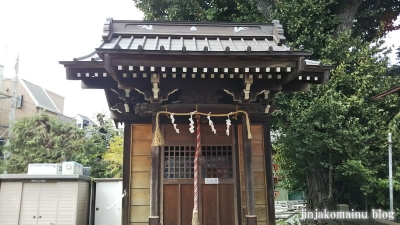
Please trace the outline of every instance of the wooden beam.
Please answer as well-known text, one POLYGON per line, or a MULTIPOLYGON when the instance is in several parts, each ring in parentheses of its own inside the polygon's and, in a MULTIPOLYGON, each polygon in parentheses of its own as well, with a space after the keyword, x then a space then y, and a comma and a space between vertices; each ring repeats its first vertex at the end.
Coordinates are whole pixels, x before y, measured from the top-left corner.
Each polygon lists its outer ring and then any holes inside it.
POLYGON ((329 71, 325 71, 322 76, 320 80, 321 80, 320 83, 323 84, 328 84, 329 82, 330 73, 329 71))
POLYGON ((288 76, 285 76, 283 80, 282 78, 282 83, 287 83, 291 81, 298 76, 304 71, 306 66, 305 57, 300 57, 297 62, 296 68, 295 71, 291 72, 288 76))
POLYGON ((282 85, 282 92, 306 92, 310 90, 310 85, 309 83, 301 82, 294 82, 294 81, 282 85))
MULTIPOLYGON (((150 195, 150 215, 149 222, 154 222, 152 221, 158 219, 157 223, 161 219, 159 218, 160 214, 160 180, 160 153, 161 147, 152 147, 151 154, 151 174, 150 195)), ((152 115, 152 133, 154 133, 156 128, 156 115, 152 115)))
POLYGON ((246 216, 254 216, 255 214, 254 188, 253 181, 252 157, 252 154, 251 139, 248 139, 248 132, 245 115, 242 115, 242 126, 243 154, 244 166, 245 180, 246 198, 247 212, 246 216))
POLYGON ((64 68, 66 69, 66 76, 67 80, 78 80, 81 78, 78 78, 74 75, 73 70, 72 68, 68 67, 64 68))
POLYGON ((63 67, 69 68, 67 67, 74 68, 97 68, 104 69, 104 62, 102 61, 60 61, 59 63, 63 65, 65 66, 63 67))
POLYGON ((104 59, 104 66, 107 72, 116 82, 120 83, 120 80, 115 71, 112 65, 111 58, 109 54, 105 54, 104 59))
POLYGON ((238 56, 228 55, 224 52, 223 56, 204 55, 189 55, 186 53, 183 55, 178 55, 171 57, 171 55, 162 54, 156 55, 143 55, 133 54, 129 55, 123 54, 113 54, 113 58, 112 65, 115 66, 121 65, 125 66, 164 67, 174 67, 179 68, 183 67, 192 68, 198 68, 198 72, 203 71, 202 68, 239 68, 268 67, 272 68, 277 67, 296 67, 296 63, 300 56, 290 55, 286 57, 272 56, 250 56, 247 52, 246 56, 238 56))
POLYGON ((82 79, 81 82, 81 88, 84 89, 109 89, 113 88, 114 89, 118 89, 118 85, 114 80, 107 78, 97 78, 93 79, 82 79))
MULTIPOLYGON (((126 113, 122 114, 115 111, 110 111, 110 118, 118 122, 144 123, 148 124, 152 123, 152 116, 145 117, 132 113, 126 113)), ((270 114, 264 115, 250 115, 251 121, 255 123, 260 123, 272 120, 270 114)), ((188 122, 188 116, 175 116, 175 123, 180 124, 178 123, 187 124, 188 122)), ((164 123, 168 124, 172 122, 170 119, 163 115, 160 115, 160 123, 164 123)), ((225 123, 226 117, 216 117, 212 119, 216 123, 225 123)), ((230 111, 227 109, 225 110, 212 110, 213 113, 227 113, 230 111)), ((182 112, 189 112, 193 108, 186 108, 189 110, 182 110, 182 112)), ((175 112, 181 112, 178 110, 171 110, 168 106, 168 110, 175 112)), ((207 112, 206 109, 202 110, 199 106, 199 111, 203 111, 207 112)), ((238 122, 241 122, 241 117, 238 117, 238 122)), ((236 107, 231 110, 232 111, 236 111, 236 107)), ((217 106, 219 105, 214 105, 217 106)))
POLYGON ((263 132, 264 138, 263 136, 265 163, 266 171, 266 188, 267 204, 268 216, 267 220, 269 225, 274 225, 276 224, 275 219, 275 213, 274 192, 274 184, 272 166, 272 149, 270 131, 270 122, 264 122, 263 125, 263 132))
MULTIPOLYGON (((160 76, 161 78, 166 79, 186 78, 186 80, 193 78, 197 78, 208 79, 216 80, 229 78, 230 79, 243 79, 247 74, 258 80, 266 79, 271 80, 278 80, 281 82, 282 78, 290 75, 289 71, 280 73, 274 71, 272 72, 267 72, 263 71, 259 72, 241 72, 242 69, 238 69, 235 73, 235 69, 231 69, 226 72, 223 71, 215 72, 212 70, 208 70, 208 72, 204 72, 197 70, 199 72, 194 72, 193 73, 194 69, 186 70, 188 72, 183 72, 183 68, 176 69, 176 72, 172 72, 171 73, 172 69, 164 69, 167 71, 163 72, 161 71, 160 67, 155 68, 154 71, 150 71, 149 67, 145 67, 143 71, 135 70, 131 71, 127 70, 121 70, 116 73, 121 79, 122 82, 129 79, 136 78, 141 78, 145 76, 150 76, 155 74, 160 76), (281 79, 278 77, 281 76, 281 79)), ((324 72, 318 72, 318 75, 321 76, 324 72)), ((74 80, 79 80, 78 77, 74 80)), ((219 70, 224 70, 223 68, 219 70)), ((81 71, 84 72, 84 70, 81 71)))
POLYGON ((123 164, 123 190, 125 194, 124 199, 123 197, 122 212, 122 224, 127 225, 125 224, 130 224, 130 213, 131 209, 130 204, 131 206, 130 199, 130 193, 131 187, 130 189, 131 179, 131 142, 132 136, 131 127, 132 123, 128 122, 124 122, 124 143, 123 164))
POLYGON ((90 78, 98 79, 101 78, 109 78, 111 81, 111 76, 110 78, 107 74, 107 72, 104 68, 93 68, 89 67, 85 68, 72 68, 68 67, 66 68, 67 80, 80 80, 90 78), (78 73, 82 74, 80 75, 82 76, 78 77, 78 73), (89 74, 89 77, 87 77, 87 74, 89 74), (106 77, 104 77, 104 74, 106 74, 106 77))
POLYGON ((110 118, 118 122, 123 122, 138 123, 142 123, 151 124, 152 120, 152 118, 150 117, 140 117, 139 115, 133 114, 122 114, 115 111, 110 111, 110 118))
MULTIPOLYGON (((160 90, 180 89, 178 90, 199 89, 199 87, 205 90, 219 90, 226 89, 230 91, 242 91, 242 79, 215 79, 191 78, 190 79, 177 77, 173 79, 165 79, 161 78, 160 85, 160 90)), ((147 90, 151 90, 152 86, 149 78, 132 78, 130 79, 123 79, 119 84, 119 89, 134 89, 136 88, 142 91, 147 90)), ((280 91, 282 87, 280 81, 276 81, 265 79, 261 79, 251 85, 251 91, 261 91, 267 89, 273 91, 280 91)))
POLYGON ((250 115, 250 118, 253 124, 256 123, 261 123, 269 121, 271 121, 271 114, 265 114, 267 115, 263 114, 265 115, 250 115))

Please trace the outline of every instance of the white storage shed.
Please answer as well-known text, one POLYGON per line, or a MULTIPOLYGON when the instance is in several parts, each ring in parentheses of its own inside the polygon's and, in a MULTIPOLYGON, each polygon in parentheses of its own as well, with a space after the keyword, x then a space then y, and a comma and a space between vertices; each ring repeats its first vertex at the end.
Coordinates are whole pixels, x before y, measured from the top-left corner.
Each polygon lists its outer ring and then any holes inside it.
POLYGON ((73 175, 39 175, 17 174, 0 174, 1 187, 0 192, 0 225, 39 225, 43 224, 64 225, 88 225, 89 215, 90 177, 75 174, 73 175))
POLYGON ((92 198, 94 221, 93 225, 107 225, 111 224, 116 225, 121 225, 122 209, 122 202, 123 192, 122 183, 122 179, 118 178, 94 178, 92 186, 92 192, 94 195, 92 198))

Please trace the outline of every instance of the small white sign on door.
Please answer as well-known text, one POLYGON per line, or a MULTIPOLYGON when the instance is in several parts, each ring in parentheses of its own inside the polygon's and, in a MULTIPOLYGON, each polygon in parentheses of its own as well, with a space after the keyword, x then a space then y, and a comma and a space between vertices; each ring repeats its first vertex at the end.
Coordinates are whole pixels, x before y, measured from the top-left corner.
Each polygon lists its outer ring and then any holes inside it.
POLYGON ((218 178, 205 178, 205 184, 218 184, 218 178))

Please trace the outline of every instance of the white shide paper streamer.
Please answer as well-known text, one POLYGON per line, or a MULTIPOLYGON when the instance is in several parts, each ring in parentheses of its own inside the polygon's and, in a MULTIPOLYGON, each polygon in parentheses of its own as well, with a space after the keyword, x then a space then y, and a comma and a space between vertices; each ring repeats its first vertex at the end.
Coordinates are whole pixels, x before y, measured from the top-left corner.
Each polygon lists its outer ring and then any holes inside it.
POLYGON ((210 112, 207 117, 209 121, 209 125, 210 125, 212 130, 214 134, 216 134, 216 130, 215 130, 213 122, 211 120, 210 116, 211 112, 210 112))
POLYGON ((228 137, 229 135, 229 129, 231 125, 231 121, 229 117, 229 116, 231 113, 229 113, 229 115, 228 114, 226 122, 227 128, 226 133, 228 137))
POLYGON ((172 112, 170 118, 171 116, 171 122, 173 125, 176 132, 179 133, 179 129, 177 128, 177 124, 175 124, 174 114, 172 112))
POLYGON ((189 117, 190 125, 189 123, 190 126, 189 131, 192 133, 194 133, 194 126, 193 115, 196 111, 190 113, 190 119, 189 117))

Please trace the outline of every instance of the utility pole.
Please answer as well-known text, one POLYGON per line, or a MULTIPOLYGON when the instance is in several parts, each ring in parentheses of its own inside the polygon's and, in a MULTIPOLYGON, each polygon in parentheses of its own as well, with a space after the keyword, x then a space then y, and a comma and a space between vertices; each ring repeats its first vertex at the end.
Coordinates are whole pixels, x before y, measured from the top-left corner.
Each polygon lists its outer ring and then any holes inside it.
POLYGON ((392 134, 390 133, 388 133, 388 146, 389 168, 389 192, 390 208, 390 212, 394 212, 393 207, 393 191, 392 174, 392 134))
MULTIPOLYGON (((17 104, 17 83, 18 79, 19 61, 19 53, 17 53, 17 54, 14 66, 15 72, 15 73, 12 84, 12 88, 11 107, 9 115, 9 124, 8 135, 7 146, 10 145, 10 140, 12 137, 12 128, 15 121, 15 111, 17 104)), ((11 157, 11 153, 9 152, 6 154, 4 154, 4 160, 5 162, 10 155, 11 157)), ((7 172, 5 169, 4 174, 7 174, 7 172)))
POLYGON ((2 70, 0 74, 1 75, 0 80, 0 93, 3 93, 2 86, 3 79, 4 75, 3 76, 4 70, 4 68, 6 64, 7 54, 7 46, 4 46, 4 50, 3 59, 2 66, 3 66, 2 70))
MULTIPOLYGON (((4 53, 3 58, 4 56, 3 60, 4 60, 3 66, 3 70, 1 74, 0 81, 0 93, 2 93, 3 89, 2 91, 2 84, 4 75, 5 71, 4 73, 5 69, 4 71, 6 65, 7 59, 7 46, 4 46, 4 53)), ((7 152, 6 154, 3 150, 3 158, 4 162, 6 161, 7 157, 7 152)), ((8 130, 8 127, 5 132, 0 136, 3 137, 8 130)), ((4 143, 4 139, 1 141, 3 142, 2 145, 3 146, 8 143, 4 143)), ((7 173, 6 169, 4 169, 3 173, 5 174, 7 173)), ((2 94, 0 94, 1 95, 2 97, 2 94)))

